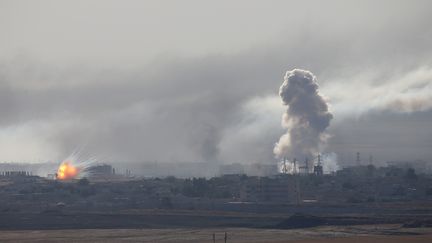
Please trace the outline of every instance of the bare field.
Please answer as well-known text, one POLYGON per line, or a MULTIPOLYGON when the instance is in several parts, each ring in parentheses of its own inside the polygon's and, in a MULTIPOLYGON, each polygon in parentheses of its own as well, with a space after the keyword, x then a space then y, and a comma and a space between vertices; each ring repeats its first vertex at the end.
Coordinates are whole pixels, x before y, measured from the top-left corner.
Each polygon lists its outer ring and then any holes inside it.
POLYGON ((399 225, 362 225, 364 226, 346 227, 325 226, 306 229, 285 230, 267 229, 235 228, 173 229, 91 229, 69 230, 36 230, 0 231, 1 242, 102 242, 106 243, 115 242, 164 242, 168 243, 179 242, 213 242, 212 237, 214 232, 216 237, 216 242, 224 242, 224 235, 227 231, 228 238, 228 242, 250 243, 265 242, 297 242, 306 243, 347 242, 353 243, 360 242, 377 242, 381 243, 394 242, 403 242, 424 243, 432 241, 432 228, 422 228, 410 229, 400 228, 399 225))

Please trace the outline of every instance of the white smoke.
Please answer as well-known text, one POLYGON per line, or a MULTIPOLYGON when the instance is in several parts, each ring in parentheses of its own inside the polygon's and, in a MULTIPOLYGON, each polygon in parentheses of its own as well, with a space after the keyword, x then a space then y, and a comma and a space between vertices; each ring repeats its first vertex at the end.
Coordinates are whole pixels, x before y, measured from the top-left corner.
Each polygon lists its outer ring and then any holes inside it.
MULTIPOLYGON (((321 164, 323 167, 323 172, 326 174, 330 174, 340 169, 340 167, 338 163, 338 157, 336 153, 332 152, 328 153, 324 153, 320 155, 321 160, 321 164)), ((293 174, 300 173, 301 169, 299 167, 305 162, 298 161, 294 162, 293 160, 289 160, 286 159, 279 161, 278 166, 279 173, 289 174, 293 174)), ((310 162, 317 164, 317 159, 319 158, 316 158, 310 162)))
POLYGON ((289 107, 283 115, 282 122, 282 126, 287 129, 286 133, 280 137, 274 148, 274 153, 277 158, 287 157, 300 159, 307 158, 313 158, 319 151, 321 146, 328 136, 325 132, 326 128, 328 127, 333 116, 329 111, 327 103, 318 91, 318 85, 315 76, 309 71, 298 69, 286 72, 283 83, 280 88, 279 93, 284 105, 289 107))
POLYGON ((388 111, 396 113, 404 113, 428 111, 432 109, 432 66, 422 66, 409 71, 401 71, 388 74, 377 71, 365 70, 358 74, 346 74, 341 77, 331 77, 332 81, 327 83, 323 88, 326 94, 332 97, 332 107, 339 120, 346 118, 359 116, 371 111, 388 111), (355 90, 355 93, 349 92, 345 92, 348 90, 355 90))
POLYGON ((338 157, 336 153, 332 152, 328 153, 323 153, 321 156, 322 164, 324 173, 326 174, 334 172, 340 169, 339 165, 338 164, 338 157))
POLYGON ((279 173, 288 174, 294 174, 298 173, 299 170, 298 166, 299 168, 298 164, 296 164, 292 161, 287 160, 283 161, 279 161, 278 166, 278 171, 279 173))

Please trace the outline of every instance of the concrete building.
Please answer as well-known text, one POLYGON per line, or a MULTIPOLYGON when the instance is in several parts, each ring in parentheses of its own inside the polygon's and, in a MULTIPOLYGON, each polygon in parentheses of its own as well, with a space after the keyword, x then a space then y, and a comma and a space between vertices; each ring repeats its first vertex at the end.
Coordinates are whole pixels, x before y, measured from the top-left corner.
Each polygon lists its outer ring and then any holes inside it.
POLYGON ((286 177, 269 178, 257 177, 252 178, 245 183, 243 190, 241 194, 241 198, 243 201, 260 202, 277 202, 286 203, 290 202, 295 201, 295 183, 294 185, 287 175, 286 177))
POLYGON ((100 164, 100 165, 91 166, 91 167, 85 169, 85 174, 90 178, 108 178, 113 176, 114 175, 114 171, 111 165, 104 164, 100 164))

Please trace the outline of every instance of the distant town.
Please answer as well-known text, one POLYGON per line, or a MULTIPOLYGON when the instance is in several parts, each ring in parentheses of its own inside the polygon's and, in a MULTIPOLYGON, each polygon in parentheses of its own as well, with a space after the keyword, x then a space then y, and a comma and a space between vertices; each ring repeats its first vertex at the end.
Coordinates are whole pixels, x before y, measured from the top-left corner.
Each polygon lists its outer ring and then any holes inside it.
MULTIPOLYGON (((426 163, 401 163, 392 162, 384 167, 376 167, 370 164, 348 167, 329 174, 322 173, 322 168, 315 166, 311 173, 294 173, 278 172, 276 167, 268 165, 252 165, 248 167, 238 164, 224 165, 220 166, 220 175, 212 177, 188 177, 175 167, 175 172, 183 176, 177 177, 168 174, 170 166, 165 164, 143 165, 142 169, 157 176, 138 175, 133 169, 122 170, 107 164, 100 164, 89 167, 86 172, 86 176, 76 179, 64 181, 57 180, 54 174, 49 174, 45 177, 37 176, 34 171, 18 170, 19 164, 1 164, 0 181, 0 212, 40 212, 78 210, 144 209, 198 209, 202 210, 241 211, 262 211, 267 213, 276 212, 291 212, 293 208, 284 205, 304 206, 325 205, 370 205, 375 206, 379 204, 403 202, 430 202, 432 198, 432 176, 426 163)), ((197 164, 184 164, 183 170, 198 170, 203 171, 197 164)), ((36 164, 27 168, 37 168, 36 164)), ((355 211, 355 206, 350 209, 355 211)))

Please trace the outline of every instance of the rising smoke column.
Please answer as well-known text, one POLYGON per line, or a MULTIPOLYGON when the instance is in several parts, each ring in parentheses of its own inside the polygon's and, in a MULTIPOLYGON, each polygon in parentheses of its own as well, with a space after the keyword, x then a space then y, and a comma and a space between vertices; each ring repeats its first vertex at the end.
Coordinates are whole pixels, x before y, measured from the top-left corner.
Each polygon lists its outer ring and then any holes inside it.
POLYGON ((284 81, 279 90, 279 94, 284 104, 288 106, 287 110, 283 115, 282 122, 282 126, 287 129, 286 133, 280 137, 279 142, 275 143, 274 152, 277 158, 282 158, 284 157, 301 159, 306 158, 312 159, 319 151, 321 146, 327 137, 325 131, 334 115, 329 112, 327 103, 319 93, 315 76, 309 71, 299 69, 295 69, 291 71, 287 71, 285 76, 284 81))

